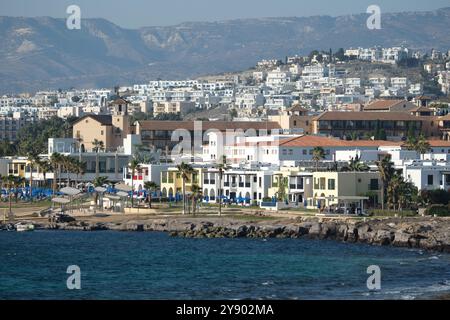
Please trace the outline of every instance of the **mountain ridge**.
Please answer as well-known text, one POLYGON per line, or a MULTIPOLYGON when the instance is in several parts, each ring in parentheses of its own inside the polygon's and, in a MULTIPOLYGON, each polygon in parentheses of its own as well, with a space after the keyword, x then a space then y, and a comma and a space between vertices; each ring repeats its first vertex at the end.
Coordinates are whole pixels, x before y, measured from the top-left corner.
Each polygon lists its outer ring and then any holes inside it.
POLYGON ((446 50, 450 49, 450 33, 446 32, 450 23, 450 6, 435 11, 390 13, 382 14, 382 30, 368 30, 366 26, 367 14, 355 14, 335 17, 329 16, 262 18, 238 19, 209 22, 185 22, 171 26, 154 26, 131 29, 123 28, 103 18, 82 19, 81 30, 67 30, 64 18, 38 17, 33 18, 0 16, 0 39, 3 44, 0 48, 0 93, 9 93, 71 87, 83 88, 92 87, 110 87, 116 84, 129 84, 159 78, 192 78, 200 75, 236 71, 254 66, 257 61, 264 58, 280 58, 288 55, 309 53, 312 49, 321 49, 381 45, 386 46, 406 45, 413 49, 426 50, 433 48, 446 50))

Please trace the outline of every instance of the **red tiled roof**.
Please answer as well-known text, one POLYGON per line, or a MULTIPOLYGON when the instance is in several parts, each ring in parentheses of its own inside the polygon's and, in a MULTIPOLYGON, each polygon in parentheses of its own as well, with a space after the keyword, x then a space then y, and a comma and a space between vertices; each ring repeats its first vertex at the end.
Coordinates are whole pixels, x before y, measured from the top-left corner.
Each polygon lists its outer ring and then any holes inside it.
POLYGON ((363 112, 357 111, 353 112, 339 111, 327 111, 313 118, 313 120, 356 120, 373 120, 390 121, 388 120, 397 121, 417 121, 424 120, 424 117, 414 116, 407 112, 363 112))
POLYGON ((335 138, 326 137, 320 136, 314 136, 307 135, 299 137, 286 139, 287 140, 280 141, 280 146, 287 147, 355 147, 353 148, 362 147, 368 147, 391 146, 401 146, 403 142, 390 141, 378 140, 362 140, 350 141, 342 140, 335 138))
POLYGON ((403 100, 375 100, 364 107, 364 110, 380 110, 387 109, 391 108, 391 107, 403 102, 406 104, 409 101, 403 100))

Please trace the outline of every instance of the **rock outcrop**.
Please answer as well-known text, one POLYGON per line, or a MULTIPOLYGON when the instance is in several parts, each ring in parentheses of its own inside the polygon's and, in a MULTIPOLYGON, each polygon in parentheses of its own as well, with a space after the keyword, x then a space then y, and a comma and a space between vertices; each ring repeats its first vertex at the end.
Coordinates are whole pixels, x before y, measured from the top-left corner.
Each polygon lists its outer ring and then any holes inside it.
POLYGON ((52 229, 93 231, 98 230, 135 231, 150 231, 167 232, 172 236, 195 238, 285 238, 333 239, 339 241, 354 243, 365 243, 375 245, 390 245, 400 247, 418 248, 443 252, 450 252, 450 218, 435 218, 431 217, 371 219, 358 220, 353 218, 344 219, 323 217, 304 217, 293 219, 267 220, 245 220, 216 217, 207 218, 195 217, 167 217, 163 218, 150 218, 139 220, 126 220, 119 222, 98 222, 74 221, 67 223, 59 223, 51 225, 37 225, 37 227, 52 229))

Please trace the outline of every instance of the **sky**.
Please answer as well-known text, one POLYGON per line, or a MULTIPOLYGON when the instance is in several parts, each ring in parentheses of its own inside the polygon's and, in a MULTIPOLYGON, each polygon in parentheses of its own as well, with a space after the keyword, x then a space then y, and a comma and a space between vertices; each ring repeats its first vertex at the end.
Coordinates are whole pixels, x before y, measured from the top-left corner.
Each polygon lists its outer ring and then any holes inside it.
POLYGON ((67 17, 66 8, 73 4, 80 6, 82 18, 104 18, 124 28, 136 28, 146 26, 161 26, 172 25, 189 21, 216 21, 243 18, 252 18, 297 16, 328 15, 335 16, 348 14, 365 13, 369 5, 379 5, 382 12, 419 11, 428 11, 450 6, 450 0, 320 0, 185 0, 123 0, 119 1, 113 0, 0 0, 0 16, 23 16, 27 17, 44 16, 63 18, 67 17))

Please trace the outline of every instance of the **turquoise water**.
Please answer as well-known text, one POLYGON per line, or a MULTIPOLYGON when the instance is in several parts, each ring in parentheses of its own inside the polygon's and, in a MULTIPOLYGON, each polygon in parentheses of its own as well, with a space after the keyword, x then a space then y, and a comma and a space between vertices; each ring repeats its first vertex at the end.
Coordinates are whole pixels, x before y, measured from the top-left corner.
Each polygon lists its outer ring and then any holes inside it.
POLYGON ((36 231, 27 233, 0 232, 0 299, 381 299, 385 298, 406 299, 430 297, 450 291, 450 255, 425 252, 418 250, 342 243, 323 240, 289 239, 203 239, 172 238, 163 233, 116 232, 112 231, 87 232, 67 231, 36 231), (378 265, 381 269, 381 290, 375 292, 367 290, 366 281, 368 276, 366 272, 368 265, 378 265), (66 270, 69 265, 78 265, 81 270, 81 290, 68 290, 66 286, 67 275, 66 270))

